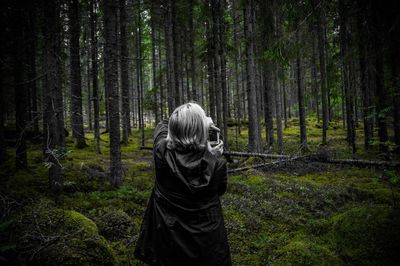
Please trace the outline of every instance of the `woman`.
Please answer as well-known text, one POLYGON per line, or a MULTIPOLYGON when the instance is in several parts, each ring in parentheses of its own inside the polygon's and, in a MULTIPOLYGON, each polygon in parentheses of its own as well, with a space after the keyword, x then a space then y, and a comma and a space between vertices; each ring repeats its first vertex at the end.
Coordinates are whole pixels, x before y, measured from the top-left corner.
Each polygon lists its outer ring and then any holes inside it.
POLYGON ((206 117, 204 110, 196 103, 187 103, 176 108, 168 121, 161 121, 155 129, 154 138, 154 154, 156 174, 156 182, 145 213, 140 235, 135 250, 135 256, 141 260, 151 265, 203 265, 212 266, 231 265, 231 259, 219 196, 225 193, 227 184, 226 162, 220 157, 223 150, 223 142, 212 148, 207 140, 210 127, 214 127, 211 118, 206 117))

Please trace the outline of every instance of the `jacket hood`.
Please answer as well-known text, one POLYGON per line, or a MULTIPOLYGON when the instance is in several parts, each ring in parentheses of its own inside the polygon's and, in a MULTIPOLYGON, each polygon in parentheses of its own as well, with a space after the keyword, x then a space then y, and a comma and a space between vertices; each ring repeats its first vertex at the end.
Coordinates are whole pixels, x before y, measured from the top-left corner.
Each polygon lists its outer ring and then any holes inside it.
POLYGON ((179 178, 189 189, 193 193, 197 192, 203 188, 207 187, 210 182, 214 167, 216 161, 210 158, 211 154, 206 150, 202 152, 196 151, 188 151, 168 150, 167 148, 166 155, 166 160, 171 170, 177 178, 179 178))

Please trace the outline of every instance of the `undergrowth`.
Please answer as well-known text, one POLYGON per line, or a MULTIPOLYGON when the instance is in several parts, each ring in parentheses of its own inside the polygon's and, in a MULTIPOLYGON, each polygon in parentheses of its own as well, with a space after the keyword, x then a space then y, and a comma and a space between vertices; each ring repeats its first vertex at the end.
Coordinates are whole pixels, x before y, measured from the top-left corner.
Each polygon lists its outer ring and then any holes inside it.
MULTIPOLYGON (((221 198, 231 251, 234 265, 395 265, 399 258, 397 252, 400 241, 400 227, 398 207, 400 203, 399 173, 392 169, 342 167, 317 163, 293 163, 281 168, 265 170, 251 170, 229 176, 227 193, 221 198)), ((122 160, 124 171, 124 181, 122 186, 116 189, 110 186, 108 178, 109 152, 107 134, 101 136, 101 154, 97 154, 92 132, 86 134, 88 147, 77 149, 73 140, 69 136, 66 141, 69 152, 63 161, 64 193, 61 202, 54 203, 48 189, 47 169, 43 163, 41 146, 30 142, 28 153, 30 169, 17 171, 13 167, 14 158, 12 146, 8 150, 9 160, 0 167, 0 193, 0 260, 12 265, 39 263, 45 265, 51 256, 58 256, 60 260, 76 262, 86 265, 98 263, 93 255, 93 249, 101 253, 106 265, 140 265, 133 253, 145 208, 154 183, 154 171, 152 153, 148 150, 140 150, 139 132, 135 130, 129 140, 129 145, 122 146, 122 160), (56 247, 64 246, 63 256, 56 252, 56 247)), ((345 132, 339 123, 331 123, 329 132, 329 148, 339 156, 350 156, 350 152, 345 144, 345 132)), ((289 127, 284 130, 284 145, 286 154, 295 154, 299 152, 297 120, 289 120, 289 127)), ((308 135, 311 152, 319 150, 320 130, 317 120, 308 119, 308 135)), ((230 137, 229 146, 231 150, 246 150, 247 136, 246 127, 237 137, 233 126, 229 130, 230 137)), ((259 163, 259 159, 237 159, 229 168, 259 163)), ((359 158, 377 158, 374 148, 367 153, 361 147, 356 154, 359 158)), ((146 146, 152 146, 152 128, 147 128, 146 133, 146 146)))

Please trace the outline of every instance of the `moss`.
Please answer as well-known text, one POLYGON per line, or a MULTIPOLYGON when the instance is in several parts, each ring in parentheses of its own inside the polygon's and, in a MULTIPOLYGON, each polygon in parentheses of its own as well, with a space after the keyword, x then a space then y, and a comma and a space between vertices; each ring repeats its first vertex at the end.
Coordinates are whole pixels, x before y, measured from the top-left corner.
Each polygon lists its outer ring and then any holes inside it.
POLYGON ((363 265, 395 265, 400 259, 400 255, 398 251, 400 250, 400 217, 399 212, 394 210, 387 206, 368 206, 366 207, 359 207, 353 208, 341 214, 337 215, 332 218, 333 226, 332 238, 337 250, 345 260, 352 264, 363 265))
POLYGON ((75 211, 68 210, 66 211, 51 207, 51 205, 40 203, 39 205, 31 206, 30 209, 25 211, 23 216, 18 219, 16 225, 16 230, 19 241, 17 248, 22 256, 25 263, 37 265, 115 265, 115 255, 105 239, 98 234, 98 230, 96 224, 91 220, 82 214, 75 211))
POLYGON ((279 266, 282 265, 287 266, 292 265, 296 265, 300 266, 305 265, 342 265, 340 259, 333 254, 328 248, 304 239, 300 240, 296 239, 291 241, 286 245, 278 249, 276 253, 277 259, 272 262, 271 265, 279 266))
POLYGON ((245 226, 245 222, 243 217, 240 212, 235 211, 231 210, 227 210, 225 211, 224 212, 224 216, 226 227, 232 230, 238 231, 243 230, 245 226))
POLYGON ((328 233, 331 229, 332 225, 330 221, 326 219, 317 219, 315 220, 313 219, 309 221, 308 222, 305 229, 308 234, 316 236, 322 236, 328 233))
POLYGON ((131 233, 134 229, 133 227, 134 225, 130 217, 123 210, 111 208, 102 208, 104 209, 99 209, 92 211, 90 215, 96 223, 99 229, 99 233, 103 236, 108 240, 113 241, 117 241, 129 238, 131 233))
POLYGON ((250 176, 249 176, 246 183, 250 185, 256 186, 264 183, 264 180, 262 176, 258 175, 252 175, 250 176))

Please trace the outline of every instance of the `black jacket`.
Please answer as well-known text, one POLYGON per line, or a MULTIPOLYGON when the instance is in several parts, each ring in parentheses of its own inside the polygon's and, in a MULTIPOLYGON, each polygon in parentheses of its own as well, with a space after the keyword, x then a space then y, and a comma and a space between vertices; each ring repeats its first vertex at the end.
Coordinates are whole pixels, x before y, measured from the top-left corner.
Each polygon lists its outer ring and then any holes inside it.
POLYGON ((140 234, 135 251, 135 257, 151 265, 188 265, 193 266, 200 265, 214 266, 231 265, 231 259, 219 196, 226 191, 227 182, 226 161, 217 158, 207 150, 203 152, 170 150, 166 146, 166 141, 168 122, 163 120, 155 129, 153 150, 156 170, 156 182, 145 212, 140 234))

